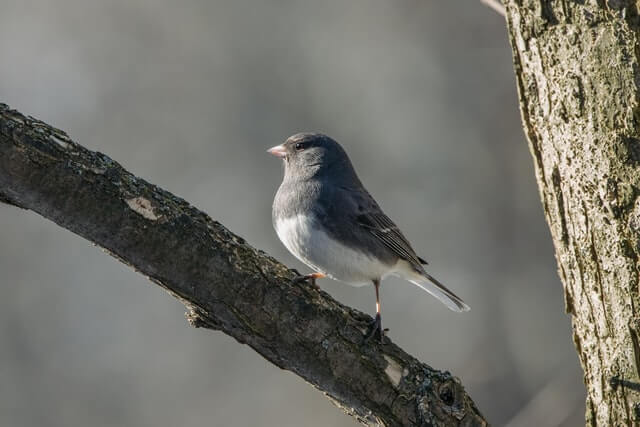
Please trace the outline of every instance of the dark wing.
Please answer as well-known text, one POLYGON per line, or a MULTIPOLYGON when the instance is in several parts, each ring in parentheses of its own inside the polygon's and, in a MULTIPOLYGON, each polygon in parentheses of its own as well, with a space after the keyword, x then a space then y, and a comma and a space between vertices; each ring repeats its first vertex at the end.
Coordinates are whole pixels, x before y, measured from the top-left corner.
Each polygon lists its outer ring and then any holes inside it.
POLYGON ((319 193, 316 203, 322 207, 321 211, 316 213, 324 228, 336 238, 348 245, 356 247, 367 246, 381 258, 385 258, 390 262, 394 262, 393 258, 401 258, 413 265, 418 271, 422 270, 422 264, 427 264, 424 260, 417 256, 407 239, 389 217, 385 215, 371 195, 362 186, 352 187, 324 185, 319 193), (378 248, 373 248, 369 245, 378 246, 378 248))
POLYGON ((420 268, 421 264, 426 264, 427 262, 416 255, 410 244, 399 229, 388 216, 385 215, 375 203, 374 208, 368 212, 362 213, 356 217, 357 223, 369 232, 401 258, 408 261, 416 267, 420 268))

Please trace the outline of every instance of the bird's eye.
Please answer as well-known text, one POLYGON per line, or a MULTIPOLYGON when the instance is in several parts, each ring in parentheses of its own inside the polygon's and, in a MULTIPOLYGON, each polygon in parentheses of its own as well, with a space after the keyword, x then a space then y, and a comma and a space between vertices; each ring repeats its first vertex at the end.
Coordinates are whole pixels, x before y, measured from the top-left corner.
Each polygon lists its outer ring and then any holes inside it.
POLYGON ((300 142, 299 142, 295 144, 295 147, 296 151, 300 151, 304 149, 304 144, 300 142))

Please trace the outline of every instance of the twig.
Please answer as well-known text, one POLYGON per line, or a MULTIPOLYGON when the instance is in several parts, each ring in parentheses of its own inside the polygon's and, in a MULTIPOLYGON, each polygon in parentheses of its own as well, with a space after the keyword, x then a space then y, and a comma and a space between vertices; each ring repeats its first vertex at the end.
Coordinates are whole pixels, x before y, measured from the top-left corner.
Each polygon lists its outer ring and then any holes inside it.
POLYGON ((491 8, 499 14, 505 17, 506 17, 506 10, 505 8, 500 1, 501 0, 480 0, 480 2, 491 8))

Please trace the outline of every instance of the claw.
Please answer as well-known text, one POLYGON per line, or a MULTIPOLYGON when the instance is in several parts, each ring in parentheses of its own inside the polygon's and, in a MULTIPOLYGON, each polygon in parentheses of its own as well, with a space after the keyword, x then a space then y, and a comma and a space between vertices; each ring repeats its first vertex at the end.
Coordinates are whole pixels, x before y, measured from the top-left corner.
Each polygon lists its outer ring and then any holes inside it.
POLYGON ((306 275, 302 275, 295 277, 292 281, 292 283, 297 284, 309 281, 312 286, 317 289, 320 289, 316 282, 316 279, 318 279, 326 277, 327 276, 322 273, 314 273, 306 275))
POLYGON ((376 314, 375 321, 371 322, 370 329, 363 339, 365 343, 369 342, 372 338, 376 337, 379 340, 380 344, 385 344, 385 336, 389 329, 387 328, 382 328, 381 318, 380 314, 376 314))

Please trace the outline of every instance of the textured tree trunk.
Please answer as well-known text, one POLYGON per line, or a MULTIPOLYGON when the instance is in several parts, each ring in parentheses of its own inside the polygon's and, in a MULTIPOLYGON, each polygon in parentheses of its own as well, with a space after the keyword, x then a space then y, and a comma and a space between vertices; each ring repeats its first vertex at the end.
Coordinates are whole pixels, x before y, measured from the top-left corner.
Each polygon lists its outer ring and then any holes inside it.
MULTIPOLYGON (((583 368, 587 394, 586 420, 589 425, 629 425, 638 423, 640 412, 640 300, 638 293, 638 256, 640 249, 640 140, 638 12, 635 1, 613 0, 554 1, 506 0, 507 19, 519 92, 522 118, 533 158, 544 210, 553 238, 560 275, 565 291, 566 311, 571 315, 574 341, 583 368)), ((540 307, 541 316, 546 307, 540 307)))
POLYGON ((131 174, 105 155, 87 150, 71 140, 61 131, 0 104, 0 201, 31 210, 103 247, 119 260, 141 272, 187 305, 189 319, 194 326, 219 330, 248 345, 278 367, 292 371, 322 391, 336 404, 363 424, 391 426, 484 426, 486 422, 458 380, 449 373, 437 371, 412 357, 392 343, 365 342, 363 338, 372 318, 342 305, 325 293, 306 284, 292 284, 294 273, 268 255, 253 248, 241 238, 183 200, 131 174))

